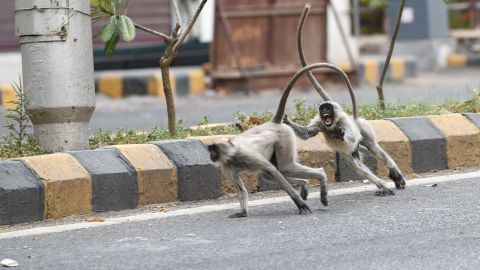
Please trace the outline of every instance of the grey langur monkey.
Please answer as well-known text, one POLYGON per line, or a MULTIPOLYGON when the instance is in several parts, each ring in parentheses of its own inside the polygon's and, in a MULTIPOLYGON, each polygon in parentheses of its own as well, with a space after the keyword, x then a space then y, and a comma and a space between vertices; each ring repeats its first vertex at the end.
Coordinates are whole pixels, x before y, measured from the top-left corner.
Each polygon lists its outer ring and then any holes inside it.
POLYGON ((405 186, 405 182, 398 168, 395 163, 383 150, 376 141, 374 132, 369 123, 363 119, 356 119, 346 114, 342 109, 340 105, 335 102, 329 101, 325 101, 319 107, 319 114, 311 120, 310 124, 306 127, 297 124, 289 121, 286 116, 283 121, 292 128, 297 136, 305 140, 321 132, 324 133, 327 145, 342 155, 347 162, 354 168, 357 173, 374 183, 379 189, 375 194, 381 196, 390 195, 394 195, 394 192, 386 187, 384 181, 380 179, 374 174, 369 169, 363 162, 359 150, 362 145, 377 157, 386 163, 389 170, 389 176, 395 182, 397 189, 403 189, 405 186))
MULTIPOLYGON (((355 97, 352 86, 346 75, 340 68, 334 69, 343 77, 351 96, 353 112, 353 117, 348 116, 336 102, 331 101, 331 99, 315 78, 311 72, 307 72, 307 76, 310 82, 326 102, 322 103, 319 107, 319 114, 313 119, 308 127, 304 127, 289 121, 286 117, 283 122, 292 127, 297 136, 303 139, 307 139, 314 136, 320 132, 324 132, 328 145, 333 149, 344 155, 346 161, 361 175, 376 184, 379 189, 376 195, 393 195, 393 192, 385 187, 384 182, 374 175, 362 161, 358 150, 359 146, 364 147, 373 154, 376 158, 381 160, 387 165, 389 172, 389 176, 395 183, 397 189, 405 189, 405 181, 396 163, 379 145, 377 141, 372 126, 365 120, 357 117, 357 113, 355 97)), ((310 5, 306 4, 301 16, 297 32, 297 46, 300 59, 303 67, 307 65, 303 50, 302 41, 302 33, 304 25, 310 9, 310 5)))
POLYGON ((297 151, 294 131, 286 125, 282 124, 286 103, 290 92, 296 82, 303 73, 318 68, 332 68, 333 65, 326 63, 318 63, 304 67, 295 74, 283 91, 277 110, 271 121, 248 130, 231 140, 219 141, 208 146, 211 160, 222 169, 223 173, 234 183, 242 211, 231 215, 228 217, 247 217, 247 209, 248 193, 241 178, 239 173, 243 171, 259 172, 264 179, 277 182, 288 194, 297 206, 300 214, 306 214, 312 212, 304 201, 307 195, 308 179, 316 179, 320 181, 320 198, 323 205, 328 206, 327 191, 327 178, 323 169, 306 167, 297 162, 297 151), (300 185, 302 190, 301 197, 290 184, 300 185))

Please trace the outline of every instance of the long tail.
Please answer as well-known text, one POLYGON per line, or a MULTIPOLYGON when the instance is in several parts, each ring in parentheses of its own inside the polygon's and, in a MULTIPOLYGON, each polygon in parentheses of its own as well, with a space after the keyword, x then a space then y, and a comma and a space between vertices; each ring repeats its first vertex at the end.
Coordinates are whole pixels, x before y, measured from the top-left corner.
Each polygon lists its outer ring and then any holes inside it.
MULTIPOLYGON (((292 77, 287 85, 283 90, 279 105, 275 114, 271 121, 271 122, 279 124, 281 123, 285 112, 286 103, 290 94, 291 90, 297 81, 304 73, 309 72, 314 69, 325 68, 331 69, 335 71, 341 75, 345 81, 348 87, 352 88, 347 76, 343 70, 336 66, 332 64, 328 63, 316 63, 304 67, 295 73, 293 77, 292 77)), ((356 114, 355 110, 354 112, 355 116, 356 114)))
MULTIPOLYGON (((308 65, 304 54, 302 38, 303 29, 311 7, 310 4, 307 3, 304 8, 300 18, 299 24, 297 30, 297 47, 300 60, 303 68, 308 65)), ((312 85, 322 98, 326 101, 332 101, 331 97, 330 97, 319 83, 314 76, 312 72, 308 71, 307 74, 308 79, 312 85)), ((352 103, 353 118, 357 118, 357 112, 356 99, 350 81, 344 72, 342 70, 341 75, 343 75, 349 91, 352 103)), ((337 69, 334 71, 341 70, 339 67, 335 66, 337 69)))

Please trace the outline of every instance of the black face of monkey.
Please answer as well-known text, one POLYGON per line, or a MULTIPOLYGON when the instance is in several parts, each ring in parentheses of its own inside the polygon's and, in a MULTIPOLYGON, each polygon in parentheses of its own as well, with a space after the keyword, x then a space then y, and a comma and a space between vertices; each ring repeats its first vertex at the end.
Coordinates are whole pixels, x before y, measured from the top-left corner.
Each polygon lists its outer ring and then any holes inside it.
POLYGON ((218 145, 214 144, 210 145, 208 145, 208 150, 210 153, 210 159, 214 162, 218 161, 219 157, 220 157, 220 153, 218 145))
POLYGON ((325 124, 328 127, 332 125, 334 121, 335 114, 333 105, 329 103, 324 103, 319 106, 319 113, 322 120, 325 124))

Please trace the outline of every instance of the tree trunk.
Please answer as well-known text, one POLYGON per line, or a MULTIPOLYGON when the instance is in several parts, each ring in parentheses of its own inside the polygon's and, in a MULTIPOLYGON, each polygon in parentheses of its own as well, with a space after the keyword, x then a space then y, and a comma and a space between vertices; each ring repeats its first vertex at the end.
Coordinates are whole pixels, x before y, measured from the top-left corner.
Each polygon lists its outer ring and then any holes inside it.
POLYGON ((169 74, 170 64, 163 56, 160 62, 162 78, 162 82, 166 101, 168 121, 168 128, 170 133, 172 137, 176 136, 177 127, 176 126, 176 122, 175 107, 173 93, 171 86, 170 78, 169 74))

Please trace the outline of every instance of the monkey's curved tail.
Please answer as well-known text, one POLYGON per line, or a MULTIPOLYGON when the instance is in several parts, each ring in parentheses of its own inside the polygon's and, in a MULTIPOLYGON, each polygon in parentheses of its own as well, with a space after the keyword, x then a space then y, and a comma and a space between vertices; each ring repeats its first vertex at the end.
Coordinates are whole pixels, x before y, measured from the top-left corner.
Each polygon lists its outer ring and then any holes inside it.
MULTIPOLYGON (((302 38, 303 29, 307 18, 310 11, 311 6, 308 2, 305 6, 301 15, 297 30, 297 34, 296 38, 298 53, 303 68, 308 65, 304 54, 302 38)), ((356 99, 350 81, 346 75, 343 71, 339 72, 337 71, 342 69, 334 65, 331 65, 336 67, 335 71, 343 76, 350 94, 351 99, 352 103, 352 113, 354 118, 357 118, 357 112, 356 99)), ((322 98, 326 101, 332 101, 331 97, 328 95, 324 89, 316 79, 312 73, 312 72, 308 71, 306 75, 307 75, 308 79, 312 85, 322 98)))
MULTIPOLYGON (((275 114, 271 121, 271 122, 279 124, 281 123, 284 116, 286 104, 290 93, 293 87, 297 81, 304 73, 309 72, 314 69, 322 68, 326 68, 331 69, 335 71, 341 75, 345 81, 348 87, 352 88, 347 76, 343 70, 336 66, 332 64, 328 63, 316 63, 314 64, 308 65, 302 68, 294 74, 287 85, 283 90, 279 105, 275 114)), ((355 115, 357 113, 354 111, 355 115)))

